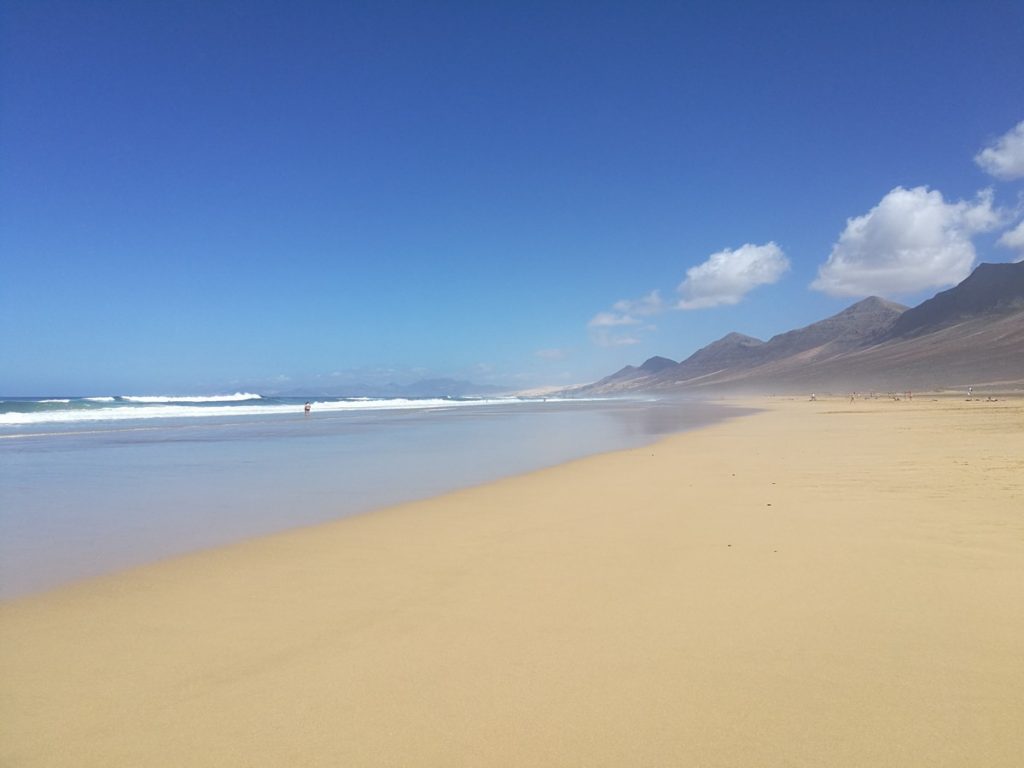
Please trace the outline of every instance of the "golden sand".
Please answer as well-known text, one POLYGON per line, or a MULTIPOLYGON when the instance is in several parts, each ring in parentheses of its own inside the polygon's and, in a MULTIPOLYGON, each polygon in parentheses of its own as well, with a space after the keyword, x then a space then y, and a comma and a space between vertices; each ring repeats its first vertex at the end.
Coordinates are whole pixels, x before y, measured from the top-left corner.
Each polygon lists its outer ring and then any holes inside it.
POLYGON ((917 399, 912 401, 764 400, 765 412, 666 439, 652 447, 603 455, 457 493, 153 565, 0 605, 0 766, 755 766, 1021 766, 1024 762, 1024 403, 917 399))

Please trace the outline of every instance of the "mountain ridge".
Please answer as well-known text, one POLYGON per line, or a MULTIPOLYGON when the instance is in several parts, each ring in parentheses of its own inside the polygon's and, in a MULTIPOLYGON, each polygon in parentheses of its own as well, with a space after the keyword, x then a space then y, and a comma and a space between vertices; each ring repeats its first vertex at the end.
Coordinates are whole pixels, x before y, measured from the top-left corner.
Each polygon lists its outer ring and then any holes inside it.
POLYGON ((964 281, 912 308, 872 295, 825 319, 773 336, 767 341, 734 331, 701 348, 677 364, 645 367, 628 366, 598 382, 571 390, 565 394, 627 394, 633 392, 712 391, 800 391, 810 389, 866 390, 932 389, 990 382, 1024 387, 1024 263, 1010 264, 980 264, 964 281))
POLYGON ((949 325, 961 318, 969 317, 981 311, 996 313, 1024 308, 1024 270, 1017 264, 993 264, 981 263, 964 281, 952 288, 941 292, 905 313, 894 325, 890 332, 893 338, 918 334, 929 328, 936 329, 949 325))

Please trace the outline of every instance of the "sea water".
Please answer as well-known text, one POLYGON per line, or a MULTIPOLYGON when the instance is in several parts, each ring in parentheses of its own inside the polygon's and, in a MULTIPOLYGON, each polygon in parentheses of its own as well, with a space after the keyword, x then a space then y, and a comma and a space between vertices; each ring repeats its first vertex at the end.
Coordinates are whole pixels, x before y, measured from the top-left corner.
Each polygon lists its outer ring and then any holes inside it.
POLYGON ((305 415, 303 400, 239 394, 204 398, 164 396, 0 399, 0 598, 7 598, 174 555, 358 513, 560 463, 591 454, 644 444, 663 434, 702 425, 723 417, 727 409, 706 403, 664 400, 408 399, 334 398, 316 400, 305 415))

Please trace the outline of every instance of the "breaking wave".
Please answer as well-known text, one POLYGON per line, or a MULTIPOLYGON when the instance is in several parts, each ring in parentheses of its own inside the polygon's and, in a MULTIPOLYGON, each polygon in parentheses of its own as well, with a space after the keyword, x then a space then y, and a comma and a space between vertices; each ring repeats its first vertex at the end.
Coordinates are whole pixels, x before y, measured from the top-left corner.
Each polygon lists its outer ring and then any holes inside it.
POLYGON ((159 404, 164 403, 206 403, 229 402, 240 402, 254 400, 261 400, 262 396, 258 394, 237 392, 231 395, 191 396, 168 396, 164 395, 150 396, 121 396, 120 400, 131 403, 159 404))
MULTIPOLYGON (((150 396, 28 399, 24 398, 0 400, 0 428, 30 425, 54 425, 99 422, 147 421, 155 419, 186 419, 302 415, 306 401, 302 398, 276 398, 247 393, 237 393, 232 395, 193 397, 150 396)), ((322 399, 311 402, 312 414, 372 411, 421 410, 462 408, 532 402, 528 399, 511 397, 483 399, 413 398, 359 398, 322 399)))

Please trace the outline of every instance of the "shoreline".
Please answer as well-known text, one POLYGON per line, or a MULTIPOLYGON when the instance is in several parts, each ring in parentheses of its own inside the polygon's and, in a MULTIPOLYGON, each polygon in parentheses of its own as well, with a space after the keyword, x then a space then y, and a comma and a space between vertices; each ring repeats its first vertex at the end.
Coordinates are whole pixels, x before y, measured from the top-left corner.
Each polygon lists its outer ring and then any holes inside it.
POLYGON ((904 402, 781 398, 729 401, 766 410, 663 438, 652 445, 602 454, 435 497, 191 554, 0 603, 0 762, 19 765, 343 764, 350 765, 1014 765, 1024 743, 1015 726, 1023 718, 1024 544, 1019 516, 1024 449, 1024 400, 964 402, 920 397, 904 402))
POLYGON ((662 435, 691 429, 735 415, 736 411, 718 403, 629 400, 607 402, 529 403, 469 410, 397 411, 368 416, 350 414, 302 417, 271 425, 264 421, 161 426, 132 430, 58 433, 15 445, 0 445, 0 601, 40 593, 75 582, 243 541, 437 496, 592 455, 654 442, 662 435))

